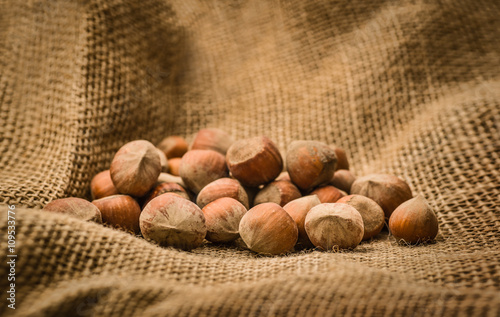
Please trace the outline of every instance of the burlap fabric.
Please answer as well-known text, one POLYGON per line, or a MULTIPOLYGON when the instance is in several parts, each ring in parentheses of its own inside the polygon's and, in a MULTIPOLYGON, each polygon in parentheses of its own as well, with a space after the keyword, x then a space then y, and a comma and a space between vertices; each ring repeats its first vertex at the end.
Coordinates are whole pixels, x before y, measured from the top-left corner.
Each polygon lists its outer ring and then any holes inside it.
POLYGON ((77 316, 224 315, 382 315, 405 316, 458 315, 500 316, 499 186, 500 56, 500 7, 497 1, 285 1, 101 0, 77 1, 63 0, 31 1, 1 0, 0 17, 0 202, 16 205, 16 311, 6 308, 7 272, 6 255, 7 207, 2 207, 0 221, 2 239, 0 273, 1 298, 0 314, 77 316), (284 150, 293 139, 315 139, 345 147, 356 175, 378 172, 394 173, 408 181, 414 193, 424 194, 438 214, 440 233, 435 244, 413 247, 397 245, 387 233, 346 253, 304 252, 281 257, 261 257, 235 247, 204 246, 189 252, 157 247, 131 235, 97 225, 35 210, 56 198, 68 196, 88 197, 91 176, 108 167, 115 151, 126 141, 142 138, 157 142, 166 135, 177 134, 189 137, 201 127, 220 127, 238 138, 266 134, 284 150))

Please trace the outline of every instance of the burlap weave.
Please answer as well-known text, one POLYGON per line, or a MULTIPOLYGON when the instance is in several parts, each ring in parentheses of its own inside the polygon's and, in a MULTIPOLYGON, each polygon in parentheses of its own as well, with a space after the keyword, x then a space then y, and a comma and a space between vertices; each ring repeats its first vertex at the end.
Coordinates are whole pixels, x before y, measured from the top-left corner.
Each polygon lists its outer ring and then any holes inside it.
POLYGON ((16 311, 7 308, 7 206, 1 206, 0 314, 73 316, 294 315, 378 315, 407 316, 461 315, 500 316, 500 139, 500 6, 498 1, 316 1, 74 0, 19 1, 0 0, 0 202, 16 206, 16 311), (435 244, 412 247, 397 245, 387 233, 350 251, 335 253, 312 251, 277 257, 261 257, 235 247, 206 245, 190 252, 158 247, 130 235, 98 225, 35 210, 56 198, 68 196, 88 197, 91 176, 108 167, 115 151, 126 141, 142 138, 157 142, 170 133, 189 137, 201 127, 221 127, 237 139, 266 134, 284 150, 293 139, 315 139, 345 147, 356 175, 378 172, 394 173, 409 182, 414 194, 423 194, 437 212, 441 231, 435 244))

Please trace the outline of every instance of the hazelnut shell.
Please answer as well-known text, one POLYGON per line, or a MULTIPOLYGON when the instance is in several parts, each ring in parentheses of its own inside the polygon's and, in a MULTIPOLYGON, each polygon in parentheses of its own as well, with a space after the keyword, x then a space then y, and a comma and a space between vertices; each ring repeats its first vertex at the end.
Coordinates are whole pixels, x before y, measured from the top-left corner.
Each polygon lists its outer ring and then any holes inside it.
POLYGON ((361 215, 363 219, 364 231, 363 240, 367 240, 373 237, 379 233, 383 228, 385 223, 384 220, 384 213, 382 209, 376 202, 369 198, 364 196, 358 195, 351 195, 340 198, 336 203, 345 203, 355 208, 361 215))
POLYGON ((229 134, 224 131, 220 129, 214 128, 206 128, 198 131, 191 144, 190 150, 213 150, 225 155, 230 146, 234 143, 233 139, 229 134))
POLYGON ((136 140, 128 143, 121 147, 115 155, 111 164, 110 170, 110 174, 114 184, 120 193, 139 197, 144 195, 154 186, 161 171, 161 163, 157 148, 152 144, 145 140, 136 140))
POLYGON ((339 169, 337 170, 336 170, 330 183, 333 186, 347 193, 350 193, 351 187, 356 178, 352 172, 348 170, 344 169, 339 169))
POLYGON ((280 152, 274 143, 268 138, 263 136, 240 140, 234 143, 228 150, 226 157, 227 164, 233 177, 239 180, 244 186, 255 187, 269 182, 273 180, 282 172, 283 166, 283 161, 280 152))
POLYGON ((182 157, 188 150, 188 145, 184 138, 177 136, 170 136, 165 138, 159 143, 157 147, 164 153, 167 159, 178 158, 182 157))
POLYGON ((162 246, 170 246, 185 250, 189 250, 201 246, 207 231, 204 214, 200 208, 192 202, 174 194, 167 193, 156 197, 146 205, 140 217, 140 229, 145 239, 152 241, 162 246))
POLYGON ((161 172, 167 173, 169 170, 169 166, 167 158, 163 151, 157 148, 157 151, 160 158, 161 170, 161 172))
POLYGON ((203 188, 199 193, 196 200, 197 205, 201 208, 203 208, 211 202, 220 198, 227 197, 235 199, 241 203, 247 210, 249 207, 249 201, 248 196, 246 191, 243 187, 236 179, 226 178, 220 178, 210 183, 203 188))
POLYGON ((103 223, 107 224, 111 226, 128 232, 132 232, 136 234, 140 233, 139 224, 139 217, 141 213, 140 207, 136 200, 130 196, 126 195, 114 195, 91 201, 101 211, 103 223))
POLYGON ((334 150, 324 143, 316 141, 294 141, 289 146, 286 157, 287 171, 293 183, 302 190, 307 191, 320 185, 328 183, 332 178, 336 168, 337 160, 334 150))
POLYGON ((423 196, 418 195, 415 197, 405 202, 396 208, 392 214, 389 221, 389 228, 391 233, 398 241, 413 244, 430 241, 436 237, 439 229, 438 220, 434 212, 423 196))
POLYGON ((329 185, 325 186, 324 186, 316 188, 316 189, 310 193, 312 195, 316 195, 322 203, 332 203, 336 202, 341 198, 347 195, 346 193, 333 186, 329 185))
POLYGON ((90 202, 86 200, 79 198, 73 197, 65 198, 54 200, 46 205, 43 209, 45 211, 60 213, 66 214, 85 221, 90 221, 98 223, 102 223, 102 218, 100 210, 94 205, 90 202))
POLYGON ((298 235, 299 233, 298 242, 304 247, 312 247, 313 245, 310 240, 305 230, 305 219, 307 214, 311 208, 322 203, 321 202, 316 195, 309 195, 294 200, 290 202, 283 207, 286 212, 290 215, 295 222, 298 228, 298 235))
POLYGON ((308 213, 305 220, 305 229, 313 245, 323 250, 349 249, 353 249, 362 241, 364 230, 363 220, 361 214, 353 207, 346 204, 338 203, 328 203, 318 205, 312 208, 308 213))
POLYGON ((351 194, 356 194, 365 196, 375 201, 384 211, 386 219, 389 219, 393 211, 402 203, 412 198, 411 190, 408 184, 401 179, 395 176, 387 174, 371 174, 356 179, 351 186, 351 194))
POLYGON ((90 185, 91 191, 91 196, 93 200, 101 198, 108 196, 119 194, 118 190, 114 185, 110 175, 110 170, 105 170, 95 175, 92 180, 90 185))
POLYGON ((225 243, 233 241, 239 238, 239 224, 242 218, 247 211, 247 209, 238 201, 232 198, 224 197, 215 200, 207 204, 202 210, 206 221, 207 231, 206 240, 217 243, 225 243))
POLYGON ((182 186, 176 183, 169 183, 165 182, 159 184, 154 187, 146 197, 144 201, 143 206, 145 206, 153 199, 163 194, 168 193, 175 194, 183 198, 190 200, 190 196, 182 186))
POLYGON ((275 203, 281 206, 283 206, 293 200, 302 197, 301 193, 297 187, 292 183, 288 181, 273 181, 262 188, 255 196, 253 204, 257 205, 262 203, 271 202, 275 203))
POLYGON ((243 216, 239 225, 240 236, 250 250, 261 254, 274 255, 283 254, 292 250, 298 239, 298 231, 297 226, 291 216, 281 207, 274 203, 264 203, 256 206, 251 209, 243 216))
POLYGON ((345 170, 349 170, 349 164, 345 150, 343 148, 335 146, 332 146, 337 158, 337 163, 336 170, 345 169, 345 170))
POLYGON ((208 184, 220 178, 226 177, 229 175, 224 156, 218 152, 211 150, 191 150, 184 155, 180 164, 179 173, 183 181, 190 190, 197 194, 208 184))
POLYGON ((180 176, 179 170, 182 159, 183 158, 176 157, 168 160, 169 168, 169 173, 175 176, 180 176))

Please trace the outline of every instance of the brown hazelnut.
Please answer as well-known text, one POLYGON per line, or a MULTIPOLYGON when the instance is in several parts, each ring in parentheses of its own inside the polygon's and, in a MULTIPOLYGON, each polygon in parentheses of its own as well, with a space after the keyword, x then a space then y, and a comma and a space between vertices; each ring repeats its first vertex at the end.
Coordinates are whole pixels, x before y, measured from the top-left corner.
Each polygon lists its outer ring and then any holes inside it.
POLYGON ((280 173, 278 177, 274 180, 279 181, 287 181, 291 182, 290 176, 289 176, 288 172, 285 171, 285 172, 280 173))
POLYGON ((305 191, 309 190, 320 185, 328 183, 332 179, 337 162, 334 150, 324 143, 316 141, 294 141, 289 146, 286 158, 287 170, 292 181, 299 188, 305 191))
POLYGON ((191 150, 184 155, 180 164, 179 173, 182 179, 188 188, 196 194, 198 194, 202 188, 217 179, 229 176, 224 156, 218 152, 211 150, 191 150))
POLYGON ((175 194, 181 197, 189 200, 190 198, 189 194, 186 191, 183 187, 176 183, 160 183, 152 189, 152 190, 145 198, 143 206, 146 206, 152 199, 165 193, 170 193, 175 194))
POLYGON ((164 152, 157 148, 157 151, 160 158, 161 169, 162 170, 160 171, 165 173, 169 171, 169 166, 167 158, 164 153, 164 152))
POLYGON ((140 217, 140 228, 143 235, 146 240, 152 241, 162 246, 170 246, 185 250, 189 250, 201 246, 207 231, 204 214, 200 208, 192 202, 174 194, 167 193, 159 196, 150 201, 145 207, 140 217))
POLYGON ((216 128, 206 128, 198 131, 191 144, 190 150, 213 150, 225 155, 227 151, 234 141, 231 136, 224 131, 216 128))
POLYGON ((168 160, 169 168, 169 173, 175 176, 180 176, 179 172, 180 164, 182 160, 181 158, 173 158, 168 160))
POLYGON ((326 185, 328 186, 324 186, 316 188, 316 189, 309 194, 313 195, 317 195, 321 203, 332 203, 336 202, 341 198, 347 195, 346 193, 330 185, 326 185))
POLYGON ((358 195, 350 195, 342 198, 337 201, 337 203, 345 203, 355 208, 361 215, 363 219, 364 231, 363 240, 367 240, 377 235, 383 229, 384 225, 384 213, 382 209, 376 202, 369 198, 364 196, 358 195))
POLYGON ((364 228, 362 216, 355 208, 348 205, 340 203, 328 203, 318 205, 312 208, 308 213, 305 220, 305 230, 313 245, 323 250, 352 249, 356 247, 362 240, 364 232, 364 228))
POLYGON ((227 153, 226 158, 229 169, 234 178, 238 179, 244 186, 253 187, 258 187, 259 185, 267 183, 275 179, 281 172, 283 168, 283 161, 280 153, 277 147, 271 140, 264 136, 251 138, 237 141, 230 147, 227 153))
POLYGON ((164 153, 167 159, 178 158, 182 157, 188 150, 188 145, 186 141, 182 137, 178 136, 170 136, 165 138, 159 143, 157 147, 164 153))
POLYGON ((115 187, 111 178, 109 170, 105 170, 95 175, 92 180, 90 185, 91 191, 91 196, 93 200, 108 196, 119 194, 118 190, 115 187))
POLYGON ((220 178, 210 183, 203 188, 198 194, 196 202, 199 207, 203 208, 211 202, 223 197, 229 197, 235 199, 241 203, 247 210, 249 207, 249 202, 247 193, 240 183, 236 179, 226 178, 220 178))
POLYGON ((351 187, 351 194, 356 194, 365 196, 375 201, 384 211, 386 219, 388 219, 394 210, 402 203, 412 198, 411 190, 408 184, 404 181, 396 176, 385 174, 372 174, 363 177, 357 178, 353 183, 351 187))
POLYGON ((207 204, 202 210, 206 221, 207 231, 206 240, 217 243, 224 243, 236 240, 239 236, 239 224, 242 218, 247 211, 247 209, 238 201, 232 198, 224 197, 215 200, 207 204))
POLYGON ((101 211, 103 223, 121 229, 125 231, 132 232, 136 234, 140 234, 139 223, 139 217, 141 213, 140 207, 136 200, 130 196, 126 195, 112 195, 114 196, 109 196, 92 201, 93 204, 101 211))
POLYGON ((330 183, 332 185, 337 188, 346 192, 346 193, 350 193, 350 189, 352 185, 356 178, 355 177, 352 173, 351 171, 344 169, 339 169, 337 170, 336 170, 330 183))
POLYGON ((257 194, 254 199, 253 204, 256 205, 263 203, 272 202, 282 206, 286 205, 289 202, 302 196, 299 190, 295 185, 288 181, 273 181, 262 188, 257 194))
POLYGON ((110 169, 110 174, 114 184, 120 193, 139 197, 144 195, 154 186, 161 171, 161 164, 157 149, 153 144, 145 140, 136 140, 128 143, 121 147, 114 157, 110 169))
POLYGON ((299 237, 298 238, 298 242, 304 247, 309 247, 313 246, 305 230, 305 219, 307 214, 311 208, 322 203, 321 202, 316 195, 309 195, 294 200, 285 205, 283 208, 292 218, 295 222, 298 228, 299 237))
POLYGON ((417 196, 403 203, 395 209, 390 218, 389 223, 389 228, 391 233, 398 241, 413 244, 430 241, 436 237, 439 229, 438 220, 434 212, 423 196, 417 194, 417 196))
POLYGON ((343 148, 335 146, 331 146, 333 149, 336 155, 337 159, 337 165, 336 170, 345 169, 345 170, 349 170, 349 164, 345 150, 343 148))
POLYGON ((281 207, 274 203, 263 203, 251 208, 242 218, 239 227, 240 236, 250 250, 261 254, 276 255, 285 253, 291 251, 298 239, 298 231, 297 226, 291 216, 281 207))
POLYGON ((102 218, 100 210, 94 205, 88 201, 80 198, 72 197, 68 197, 70 198, 65 198, 54 200, 43 207, 43 211, 47 211, 61 213, 66 214, 85 221, 92 221, 98 223, 102 223, 102 218))

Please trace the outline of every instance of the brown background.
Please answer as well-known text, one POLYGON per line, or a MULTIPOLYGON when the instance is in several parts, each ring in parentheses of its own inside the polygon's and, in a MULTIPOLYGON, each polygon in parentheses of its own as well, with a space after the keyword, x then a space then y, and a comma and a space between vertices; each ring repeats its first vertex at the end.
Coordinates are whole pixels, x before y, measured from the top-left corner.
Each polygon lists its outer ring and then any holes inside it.
MULTIPOLYGON (((258 314, 267 315, 378 314, 416 316, 464 314, 498 316, 500 312, 499 156, 500 88, 500 7, 496 1, 242 1, 150 0, 28 1, 0 0, 0 202, 17 205, 17 314, 22 315, 101 315, 105 316, 258 314), (155 143, 171 133, 189 137, 202 127, 219 127, 239 138, 266 134, 284 150, 293 139, 316 139, 346 148, 354 172, 358 175, 379 172, 396 174, 409 182, 414 194, 423 194, 437 213, 441 229, 435 244, 414 247, 398 246, 386 234, 349 252, 334 253, 308 252, 273 258, 255 256, 250 252, 207 245, 188 253, 154 246, 130 235, 96 225, 32 210, 64 196, 89 197, 89 181, 96 172, 108 168, 114 152, 125 142, 142 137, 155 143)), ((2 259, 0 285, 5 291, 8 266, 2 259)), ((4 205, 0 218, 1 233, 5 240, 7 209, 4 205)), ((0 304, 0 312, 8 310, 7 302, 0 304)), ((0 252, 5 260, 6 246, 0 252)))

